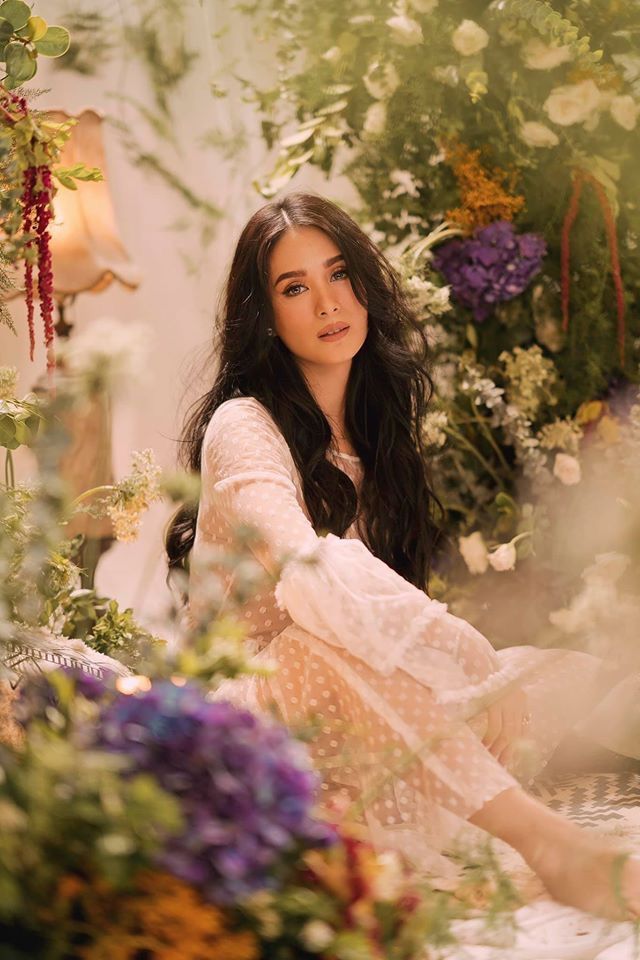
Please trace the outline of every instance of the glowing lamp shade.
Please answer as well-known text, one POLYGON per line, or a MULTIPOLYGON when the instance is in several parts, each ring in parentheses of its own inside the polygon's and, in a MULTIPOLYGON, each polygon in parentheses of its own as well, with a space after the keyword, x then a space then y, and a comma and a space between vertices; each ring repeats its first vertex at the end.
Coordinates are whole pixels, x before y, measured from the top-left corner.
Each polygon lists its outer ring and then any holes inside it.
MULTIPOLYGON (((119 236, 109 189, 102 130, 103 119, 96 111, 88 109, 79 114, 59 161, 62 167, 69 167, 81 162, 88 167, 99 167, 105 179, 99 182, 79 182, 76 191, 60 186, 54 199, 54 220, 51 226, 51 247, 55 297, 60 301, 82 292, 100 292, 116 280, 128 288, 135 289, 140 283, 139 271, 130 259, 119 236)), ((68 120, 71 115, 63 111, 47 111, 53 121, 68 120)))

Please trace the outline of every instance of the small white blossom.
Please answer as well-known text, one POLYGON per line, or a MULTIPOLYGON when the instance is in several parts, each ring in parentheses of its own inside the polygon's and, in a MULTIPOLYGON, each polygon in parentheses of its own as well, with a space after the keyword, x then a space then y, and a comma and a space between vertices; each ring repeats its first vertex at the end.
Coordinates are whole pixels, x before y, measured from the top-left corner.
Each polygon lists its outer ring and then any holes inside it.
POLYGON ((457 52, 463 56, 471 56, 477 54, 487 46, 489 42, 489 34, 479 24, 472 20, 468 19, 464 19, 452 34, 452 43, 457 52))
POLYGON ((0 400, 5 399, 11 399, 15 398, 18 379, 19 377, 17 368, 12 366, 0 366, 0 400))
POLYGON ((563 126, 568 126, 587 121, 601 107, 602 99, 600 91, 593 79, 587 79, 579 83, 554 87, 542 107, 553 123, 563 126))
POLYGON ((461 536, 458 540, 459 549, 465 563, 470 573, 476 575, 484 574, 488 568, 488 551, 481 532, 477 531, 468 536, 461 536))
POLYGON ((560 141, 556 133, 544 124, 534 121, 527 121, 522 124, 519 129, 519 136, 527 145, 536 148, 551 148, 558 145, 560 141))
POLYGON ((611 102, 609 108, 612 117, 622 128, 628 131, 633 130, 636 126, 640 110, 640 104, 630 95, 615 96, 611 102))
POLYGON ((423 42, 423 36, 422 29, 419 23, 405 14, 399 14, 385 21, 387 25, 390 29, 392 38, 398 43, 403 46, 414 46, 423 42))
POLYGON ((151 335, 149 328, 138 325, 127 324, 110 317, 102 317, 89 322, 59 346, 58 351, 66 373, 83 381, 91 388, 100 387, 115 391, 144 375, 148 354, 148 347, 151 335))
POLYGON ((363 125, 363 134, 367 137, 377 137, 382 135, 386 129, 387 109, 386 104, 382 101, 375 101, 368 109, 366 113, 363 125))
POLYGON ((495 571, 502 572, 513 570, 515 568, 517 556, 515 545, 511 542, 502 544, 488 554, 488 562, 495 571))
POLYGON ((310 952, 319 953, 325 950, 332 942, 335 938, 335 932, 331 926, 324 921, 318 919, 314 919, 307 922, 302 928, 300 932, 300 940, 305 949, 310 952))
POLYGON ((148 449, 141 452, 134 452, 132 456, 133 464, 131 473, 116 484, 107 507, 107 513, 114 526, 114 532, 117 540, 124 542, 134 541, 138 533, 142 514, 152 503, 161 498, 160 483, 161 469, 157 464, 152 450, 148 449))
POLYGON ((395 189, 390 193, 390 197, 394 198, 407 195, 415 199, 419 197, 420 193, 421 182, 416 180, 410 171, 395 169, 389 175, 389 180, 395 185, 395 189))
POLYGON ((446 443, 447 435, 445 431, 448 424, 448 419, 445 411, 432 411, 427 414, 422 425, 422 434, 423 440, 426 446, 441 447, 446 443))
POLYGON ((523 47, 521 52, 523 61, 526 67, 533 70, 549 70, 569 61, 572 57, 570 48, 566 46, 551 46, 546 44, 539 38, 531 38, 523 47))
POLYGON ((377 864, 380 870, 371 883, 372 897, 377 901, 393 902, 398 900, 402 894, 404 887, 404 878, 402 862, 397 852, 391 850, 381 852, 377 857, 377 864))
POLYGON ((562 453, 557 453, 555 459, 553 473, 564 485, 575 485, 579 483, 581 479, 581 469, 579 461, 574 457, 568 454, 562 453))
POLYGON ((385 100, 390 98, 399 86, 400 80, 397 72, 393 64, 389 62, 381 63, 375 60, 370 66, 363 78, 364 85, 371 97, 378 100, 385 100))

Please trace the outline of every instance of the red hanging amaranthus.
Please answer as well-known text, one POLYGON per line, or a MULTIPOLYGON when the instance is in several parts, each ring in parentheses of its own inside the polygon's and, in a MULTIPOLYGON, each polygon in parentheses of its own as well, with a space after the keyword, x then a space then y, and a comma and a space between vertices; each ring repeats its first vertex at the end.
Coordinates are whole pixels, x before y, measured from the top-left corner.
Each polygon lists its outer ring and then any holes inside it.
MULTIPOLYGON (((50 168, 47 164, 36 165, 32 164, 23 172, 22 227, 24 235, 29 237, 26 248, 28 253, 35 244, 38 275, 38 293, 40 304, 40 314, 43 322, 47 357, 47 369, 50 374, 55 369, 53 281, 49 226, 53 217, 53 182, 50 168)), ((25 260, 25 292, 29 333, 30 357, 34 359, 35 340, 34 317, 34 291, 33 262, 28 256, 25 260)), ((2 93, 6 100, 1 107, 4 118, 14 125, 28 116, 28 108, 26 100, 3 88, 2 93)))
POLYGON ((563 329, 566 333, 569 327, 570 311, 570 243, 571 231, 579 212, 580 201, 585 183, 589 183, 595 191, 604 219, 611 261, 612 276, 616 293, 617 327, 617 336, 620 364, 624 368, 625 360, 625 341, 626 337, 624 288, 622 280, 615 220, 611 206, 603 186, 594 176, 582 170, 574 171, 573 188, 568 208, 564 219, 561 236, 561 294, 563 329))

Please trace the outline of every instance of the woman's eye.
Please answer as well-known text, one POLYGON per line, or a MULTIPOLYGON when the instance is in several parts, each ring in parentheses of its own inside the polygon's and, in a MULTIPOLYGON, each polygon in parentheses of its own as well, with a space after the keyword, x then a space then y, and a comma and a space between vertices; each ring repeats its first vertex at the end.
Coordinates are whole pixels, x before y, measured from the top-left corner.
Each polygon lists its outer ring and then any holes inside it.
POLYGON ((286 288, 284 292, 285 296, 296 296, 298 291, 302 289, 304 285, 297 283, 299 284, 294 284, 286 288))
POLYGON ((336 278, 341 279, 348 277, 348 274, 345 268, 341 268, 337 270, 332 274, 332 279, 336 278))

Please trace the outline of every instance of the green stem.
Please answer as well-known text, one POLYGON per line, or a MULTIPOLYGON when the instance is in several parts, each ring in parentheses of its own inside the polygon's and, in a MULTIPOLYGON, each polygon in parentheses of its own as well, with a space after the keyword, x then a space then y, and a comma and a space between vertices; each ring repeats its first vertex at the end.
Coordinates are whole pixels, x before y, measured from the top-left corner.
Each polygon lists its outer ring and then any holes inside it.
POLYGON ((466 448, 482 465, 495 481, 499 487, 501 492, 506 492, 503 480, 493 467, 469 440, 465 436, 449 426, 444 428, 445 432, 466 448))
POLYGON ((90 489, 84 492, 74 499, 71 504, 71 507, 75 507, 85 500, 97 493, 111 491, 115 489, 114 485, 102 485, 90 489))
POLYGON ((5 484, 8 489, 13 489, 15 486, 15 475, 13 459, 11 449, 6 449, 5 468, 5 484))
POLYGON ((488 427, 485 420, 479 415, 473 403, 471 401, 471 407, 473 418, 480 428, 483 434, 493 449, 504 468, 511 473, 511 469, 508 464, 501 449, 493 437, 491 431, 488 427))

